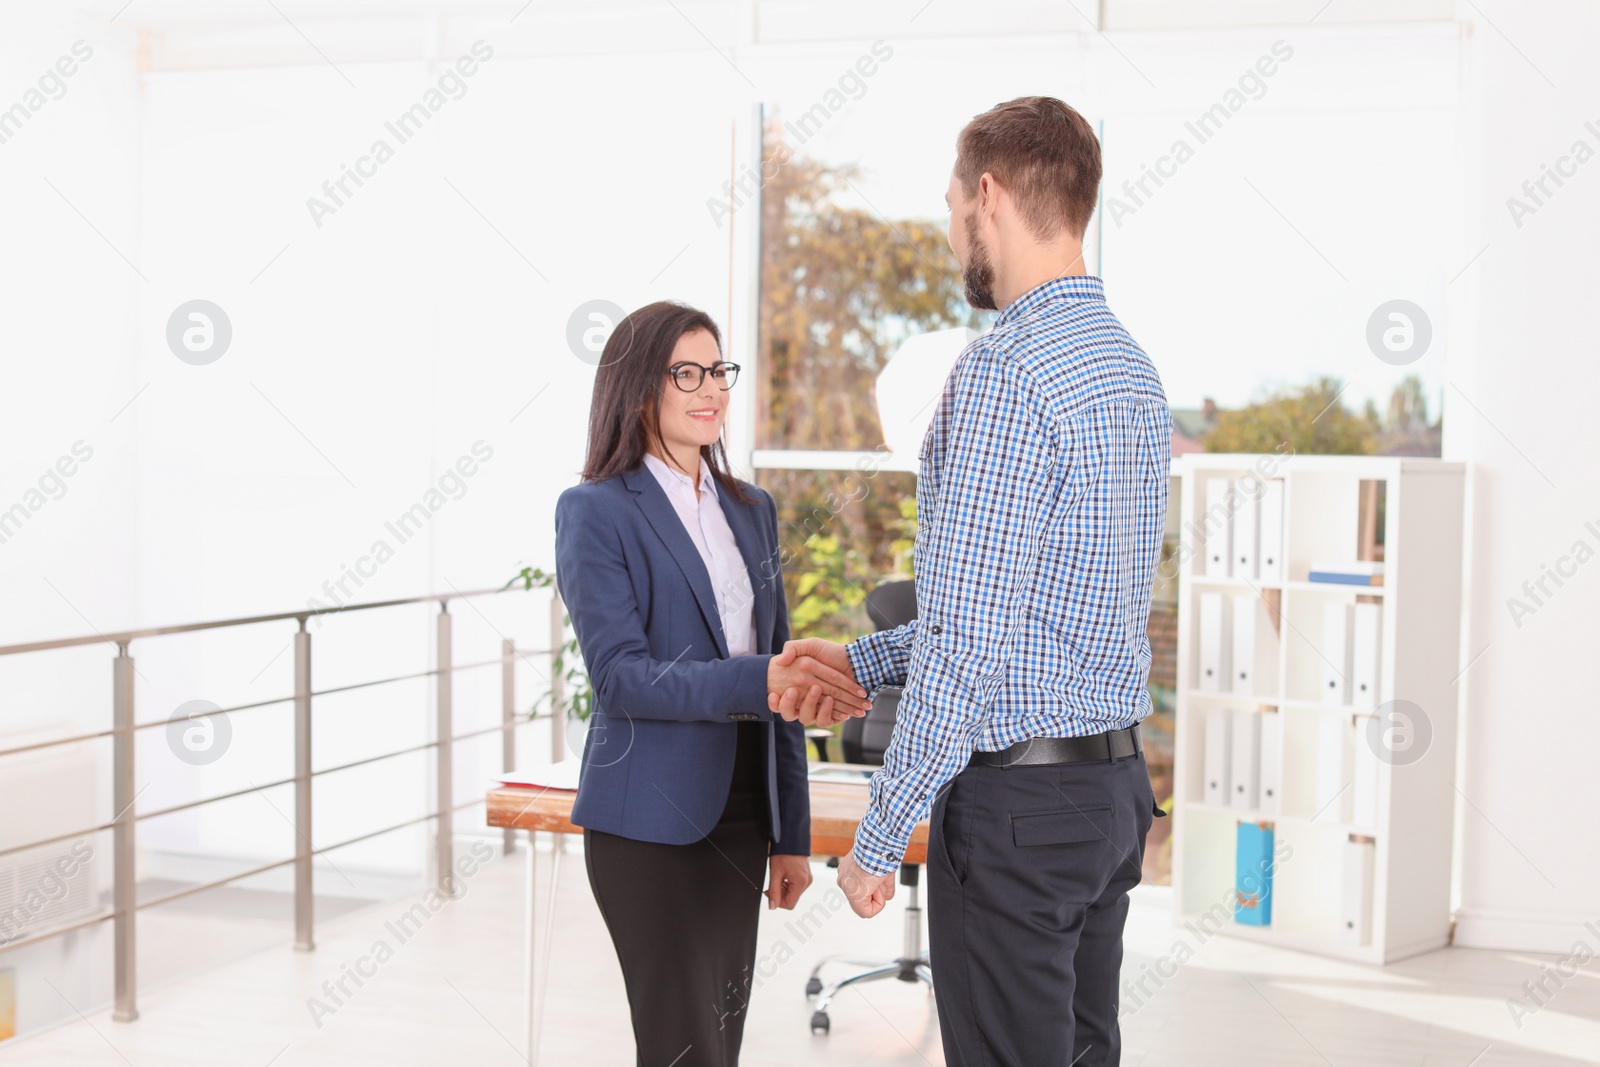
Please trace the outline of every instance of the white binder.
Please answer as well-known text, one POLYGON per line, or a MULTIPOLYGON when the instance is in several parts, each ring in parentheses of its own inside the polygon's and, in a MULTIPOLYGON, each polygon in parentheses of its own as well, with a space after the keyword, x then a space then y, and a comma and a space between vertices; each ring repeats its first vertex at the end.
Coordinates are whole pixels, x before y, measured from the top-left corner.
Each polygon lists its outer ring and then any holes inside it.
POLYGON ((1204 692, 1230 692, 1231 657, 1230 653, 1231 633, 1228 616, 1229 598, 1218 592, 1202 592, 1199 596, 1199 635, 1198 688, 1204 692))
POLYGON ((1236 594, 1232 597, 1229 690, 1235 694, 1252 695, 1256 694, 1255 657, 1257 641, 1257 625, 1260 603, 1256 593, 1236 594))
POLYGON ((1231 482, 1224 478, 1206 478, 1204 496, 1205 512, 1201 527, 1207 531, 1205 547, 1206 552, 1204 574, 1209 578, 1228 577, 1231 572, 1231 542, 1232 520, 1228 505, 1231 482))
POLYGON ((1242 504, 1233 515, 1232 544, 1232 576, 1254 581, 1257 576, 1257 554, 1259 511, 1259 501, 1258 496, 1241 488, 1241 483, 1235 483, 1234 490, 1242 504))
POLYGON ((1360 947, 1367 945, 1371 938, 1372 885, 1374 861, 1374 844, 1371 840, 1346 840, 1343 846, 1342 865, 1341 924, 1340 939, 1343 944, 1360 947))
POLYGON ((1258 808, 1263 816, 1279 815, 1281 811, 1282 723, 1281 715, 1277 713, 1260 714, 1259 729, 1259 747, 1258 808))
POLYGON ((1230 780, 1230 708, 1207 708, 1205 715, 1204 754, 1203 772, 1204 776, 1204 802, 1211 805, 1227 806, 1230 780))
POLYGON ((1349 682, 1352 673, 1351 654, 1351 606, 1343 603, 1326 603, 1324 607, 1323 631, 1321 651, 1321 671, 1322 675, 1321 698, 1323 703, 1341 705, 1350 703, 1349 682))
POLYGON ((1234 709, 1232 717, 1231 757, 1229 766, 1230 786, 1229 796, 1231 807, 1253 811, 1258 804, 1260 745, 1260 722, 1263 717, 1261 713, 1245 709, 1234 709))
POLYGON ((1369 716, 1356 716, 1352 735, 1353 763, 1351 786, 1351 820, 1356 826, 1370 829, 1375 828, 1377 823, 1379 760, 1373 748, 1367 730, 1373 719, 1369 716))
POLYGON ((1375 707, 1379 704, 1382 609, 1379 603, 1357 603, 1353 608, 1351 668, 1351 704, 1363 707, 1375 707))
POLYGON ((1263 489, 1258 505, 1259 514, 1257 552, 1259 581, 1278 584, 1285 580, 1284 541, 1284 482, 1280 479, 1271 479, 1263 482, 1263 489))
POLYGON ((1349 823, 1351 807, 1350 784, 1350 766, 1351 756, 1348 743, 1351 734, 1350 719, 1346 716, 1318 713, 1316 752, 1312 809, 1313 822, 1321 824, 1349 823))

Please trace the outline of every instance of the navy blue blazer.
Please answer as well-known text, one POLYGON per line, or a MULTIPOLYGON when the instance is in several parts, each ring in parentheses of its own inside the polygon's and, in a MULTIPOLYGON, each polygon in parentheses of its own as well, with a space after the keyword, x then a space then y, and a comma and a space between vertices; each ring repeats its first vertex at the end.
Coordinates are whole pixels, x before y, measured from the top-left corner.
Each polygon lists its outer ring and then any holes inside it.
POLYGON ((767 709, 767 663, 789 637, 775 505, 764 489, 740 482, 754 500, 741 504, 719 489, 719 501, 744 558, 754 591, 755 654, 730 658, 709 574, 695 545, 657 479, 643 464, 617 477, 576 485, 562 493, 556 507, 556 581, 568 610, 595 694, 571 821, 581 826, 643 841, 684 845, 704 838, 719 820, 731 786, 739 721, 763 724, 773 853, 810 855, 810 817, 804 730, 798 722, 786 722, 767 709))

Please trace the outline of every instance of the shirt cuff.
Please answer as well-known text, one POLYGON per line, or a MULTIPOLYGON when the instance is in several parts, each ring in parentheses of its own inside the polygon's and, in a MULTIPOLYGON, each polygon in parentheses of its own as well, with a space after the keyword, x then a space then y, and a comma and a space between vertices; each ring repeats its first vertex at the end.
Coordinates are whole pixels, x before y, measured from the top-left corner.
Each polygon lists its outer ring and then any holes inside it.
POLYGON ((896 661, 904 656, 892 636, 896 631, 890 630, 866 635, 846 645, 846 650, 855 680, 872 695, 881 687, 903 683, 902 672, 896 670, 896 661))
POLYGON ((878 826, 874 810, 870 806, 858 827, 852 852, 852 858, 861 869, 870 875, 881 876, 890 874, 897 870, 903 862, 907 841, 897 841, 878 826))

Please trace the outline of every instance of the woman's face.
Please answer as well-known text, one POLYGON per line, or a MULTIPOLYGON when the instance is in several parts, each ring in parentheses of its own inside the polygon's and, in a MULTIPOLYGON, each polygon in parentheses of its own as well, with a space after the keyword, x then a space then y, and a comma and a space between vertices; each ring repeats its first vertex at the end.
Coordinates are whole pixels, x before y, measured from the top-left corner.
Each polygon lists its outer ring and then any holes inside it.
MULTIPOLYGON (((663 370, 663 386, 659 414, 659 423, 662 436, 669 448, 689 447, 694 449, 715 443, 719 437, 727 414, 729 392, 722 389, 711 374, 705 374, 699 386, 689 391, 680 388, 663 370)), ((707 330, 697 329, 680 336, 668 362, 668 367, 687 362, 710 368, 722 358, 715 340, 707 330)))

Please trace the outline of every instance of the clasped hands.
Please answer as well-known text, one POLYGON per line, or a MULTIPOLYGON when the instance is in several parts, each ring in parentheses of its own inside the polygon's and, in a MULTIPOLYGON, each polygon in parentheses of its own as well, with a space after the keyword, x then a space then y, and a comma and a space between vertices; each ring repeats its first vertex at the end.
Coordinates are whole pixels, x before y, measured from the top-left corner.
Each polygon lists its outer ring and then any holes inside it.
MULTIPOLYGON (((856 682, 845 645, 814 638, 788 641, 782 652, 769 660, 769 709, 787 720, 828 728, 846 719, 865 715, 871 704, 865 690, 856 682)), ((857 864, 852 854, 840 858, 838 883, 854 913, 866 919, 881 913, 895 891, 895 875, 871 876, 857 864)))
POLYGON ((817 638, 786 641, 783 651, 770 659, 768 674, 768 708, 789 721, 798 721, 807 726, 830 727, 849 718, 864 716, 872 705, 867 691, 857 683, 844 645, 817 638))

